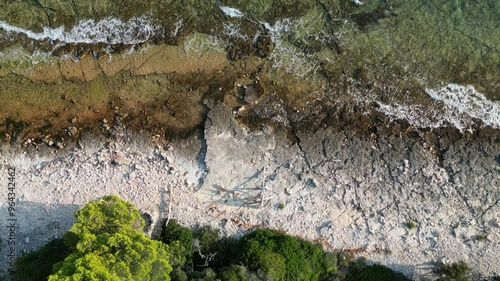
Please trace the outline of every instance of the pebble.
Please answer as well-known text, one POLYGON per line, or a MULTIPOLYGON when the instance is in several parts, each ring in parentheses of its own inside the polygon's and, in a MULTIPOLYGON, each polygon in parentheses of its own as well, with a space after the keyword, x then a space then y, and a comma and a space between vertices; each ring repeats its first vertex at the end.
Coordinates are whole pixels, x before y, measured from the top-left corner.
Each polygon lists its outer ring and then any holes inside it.
POLYGON ((78 131, 79 130, 75 127, 69 127, 66 129, 69 136, 76 135, 78 131))
POLYGON ((114 156, 113 163, 121 165, 127 165, 131 164, 132 161, 129 159, 125 157, 118 154, 115 154, 114 156))

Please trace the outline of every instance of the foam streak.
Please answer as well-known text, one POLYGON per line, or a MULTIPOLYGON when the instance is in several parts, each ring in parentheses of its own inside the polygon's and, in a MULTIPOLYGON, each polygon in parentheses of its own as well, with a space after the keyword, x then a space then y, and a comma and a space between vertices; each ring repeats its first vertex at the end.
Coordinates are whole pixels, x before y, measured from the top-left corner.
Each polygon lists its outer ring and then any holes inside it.
POLYGON ((483 126, 489 126, 496 129, 500 129, 500 103, 489 100, 472 86, 464 86, 456 84, 449 84, 437 90, 426 89, 426 93, 437 102, 430 106, 414 105, 386 104, 380 103, 379 111, 395 119, 405 120, 414 126, 422 128, 435 128, 449 126, 453 126, 462 132, 469 130, 477 124, 477 120, 480 120, 483 126))
POLYGON ((161 28, 155 25, 146 17, 135 17, 126 22, 117 19, 109 18, 97 22, 91 19, 79 21, 71 30, 65 32, 64 27, 52 28, 44 27, 42 32, 37 33, 30 30, 11 25, 0 20, 0 28, 8 32, 21 33, 34 40, 44 40, 59 41, 63 43, 82 43, 93 44, 97 43, 118 44, 136 44, 144 42, 159 34, 161 28))

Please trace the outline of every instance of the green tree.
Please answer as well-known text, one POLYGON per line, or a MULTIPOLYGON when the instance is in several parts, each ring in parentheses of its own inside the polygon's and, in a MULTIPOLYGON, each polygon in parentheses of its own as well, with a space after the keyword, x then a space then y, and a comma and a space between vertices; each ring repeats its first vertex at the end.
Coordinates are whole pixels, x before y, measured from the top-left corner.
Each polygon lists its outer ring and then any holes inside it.
POLYGON ((193 246, 195 253, 193 261, 194 264, 199 270, 208 266, 217 266, 220 262, 219 255, 220 257, 220 251, 219 247, 220 235, 218 231, 210 226, 203 226, 203 227, 196 229, 194 233, 193 246))
POLYGON ((55 273, 49 277, 48 281, 65 280, 104 280, 108 281, 119 280, 152 280, 170 281, 169 274, 172 269, 169 263, 170 256, 168 246, 158 241, 152 240, 143 233, 144 222, 137 209, 130 203, 122 200, 115 196, 107 196, 99 200, 89 203, 82 209, 75 213, 76 221, 71 229, 70 234, 65 236, 65 241, 69 241, 74 251, 62 262, 54 266, 55 273))
POLYGON ((281 255, 275 252, 265 252, 261 257, 260 264, 262 265, 262 269, 266 274, 267 279, 275 281, 281 281, 285 280, 286 273, 287 271, 285 258, 281 255))
POLYGON ((175 268, 174 268, 170 274, 171 281, 187 281, 189 280, 187 274, 181 268, 177 267, 175 268))
POLYGON ((193 255, 193 232, 191 229, 181 225, 175 220, 170 220, 167 225, 163 224, 162 229, 160 236, 160 240, 164 243, 170 246, 172 254, 172 258, 177 260, 174 260, 171 261, 172 266, 177 267, 183 267, 187 260, 191 263, 193 255))
POLYGON ((217 274, 216 273, 213 269, 209 268, 205 268, 203 271, 199 272, 198 271, 192 272, 189 280, 194 281, 221 281, 221 280, 217 278, 217 274))
POLYGON ((142 232, 144 228, 145 223, 139 212, 132 203, 121 200, 119 197, 113 195, 111 196, 106 196, 99 200, 87 203, 81 210, 75 212, 76 221, 70 231, 77 235, 90 234, 97 235, 105 233, 116 233, 128 230, 132 230, 142 232))
POLYGON ((217 251, 217 244, 220 238, 220 235, 218 231, 210 226, 204 226, 200 228, 198 228, 195 232, 195 236, 199 243, 198 242, 199 246, 201 252, 213 252, 217 251))
POLYGON ((240 260, 251 269, 256 271, 260 269, 264 271, 271 280, 286 280, 295 281, 306 280, 308 281, 319 280, 321 274, 325 272, 325 259, 321 246, 290 236, 271 230, 257 230, 241 238, 241 247, 240 260), (280 261, 284 261, 284 268, 280 261))
POLYGON ((233 265, 229 267, 222 268, 220 273, 219 275, 222 281, 246 281, 248 280, 245 275, 245 271, 244 267, 236 265, 233 265))

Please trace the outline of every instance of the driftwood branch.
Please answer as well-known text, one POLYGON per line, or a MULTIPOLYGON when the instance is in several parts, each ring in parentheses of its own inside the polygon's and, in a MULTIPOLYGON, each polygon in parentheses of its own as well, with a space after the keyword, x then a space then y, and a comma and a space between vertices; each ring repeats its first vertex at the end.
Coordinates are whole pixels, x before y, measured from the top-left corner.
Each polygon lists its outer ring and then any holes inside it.
POLYGON ((206 267, 209 266, 209 262, 210 262, 215 259, 215 256, 219 253, 217 252, 213 253, 209 253, 206 255, 201 252, 201 247, 198 239, 194 239, 196 240, 193 240, 193 246, 197 251, 199 255, 203 260, 204 258, 204 264, 197 266, 202 266, 206 267))

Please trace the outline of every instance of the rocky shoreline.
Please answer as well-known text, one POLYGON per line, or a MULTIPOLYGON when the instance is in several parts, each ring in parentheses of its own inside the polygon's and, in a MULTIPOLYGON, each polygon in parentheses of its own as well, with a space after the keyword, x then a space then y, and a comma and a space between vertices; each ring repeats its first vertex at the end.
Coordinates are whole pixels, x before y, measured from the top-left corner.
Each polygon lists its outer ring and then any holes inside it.
POLYGON ((19 250, 32 251, 68 230, 73 222, 72 212, 89 201, 112 193, 132 202, 143 212, 150 215, 154 224, 167 215, 188 226, 210 224, 226 235, 238 235, 255 227, 275 228, 323 244, 326 249, 351 251, 402 272, 416 280, 429 280, 433 262, 465 260, 473 269, 476 280, 500 273, 500 220, 500 117, 497 38, 498 30, 483 22, 498 15, 497 3, 492 0, 470 12, 463 6, 435 1, 424 7, 413 1, 394 1, 393 5, 373 0, 359 6, 350 1, 333 0, 320 2, 284 1, 274 6, 263 0, 251 7, 241 1, 227 1, 199 6, 196 1, 159 7, 148 1, 118 5, 112 1, 105 5, 38 1, 36 6, 23 2, 0 1, 0 162, 3 172, 8 167, 15 167, 19 250), (71 28, 82 31, 88 18, 101 27, 103 34, 74 39, 71 28), (452 26, 439 20, 444 17, 457 21, 452 26), (118 30, 106 37, 108 25, 118 30), (234 7, 236 14, 228 14, 223 8, 234 7), (30 18, 17 16, 29 10, 30 18), (136 27, 134 20, 146 20, 136 27), (136 17, 147 14, 148 20, 136 17))
POLYGON ((107 194, 116 194, 135 203, 141 211, 150 215, 155 223, 171 211, 171 217, 187 225, 209 224, 220 229, 226 235, 237 235, 256 226, 283 230, 288 233, 321 243, 329 250, 341 249, 355 252, 402 272, 417 280, 426 280, 433 261, 442 260, 464 260, 474 268, 476 277, 493 276, 499 269, 497 248, 500 241, 498 171, 499 138, 497 132, 459 135, 449 131, 438 138, 445 151, 437 157, 424 138, 418 139, 413 135, 388 135, 376 138, 347 129, 323 128, 311 133, 297 133, 298 142, 291 142, 268 127, 251 131, 239 125, 231 108, 222 103, 212 103, 202 131, 187 138, 166 142, 160 137, 134 133, 116 121, 112 123, 107 137, 97 137, 93 134, 85 135, 72 147, 68 146, 58 151, 53 148, 42 148, 38 153, 32 152, 25 154, 11 146, 4 146, 1 151, 3 163, 16 168, 20 250, 33 250, 66 231, 73 222, 72 211, 89 201, 107 194), (417 226, 411 230, 406 224, 411 221, 417 226))

